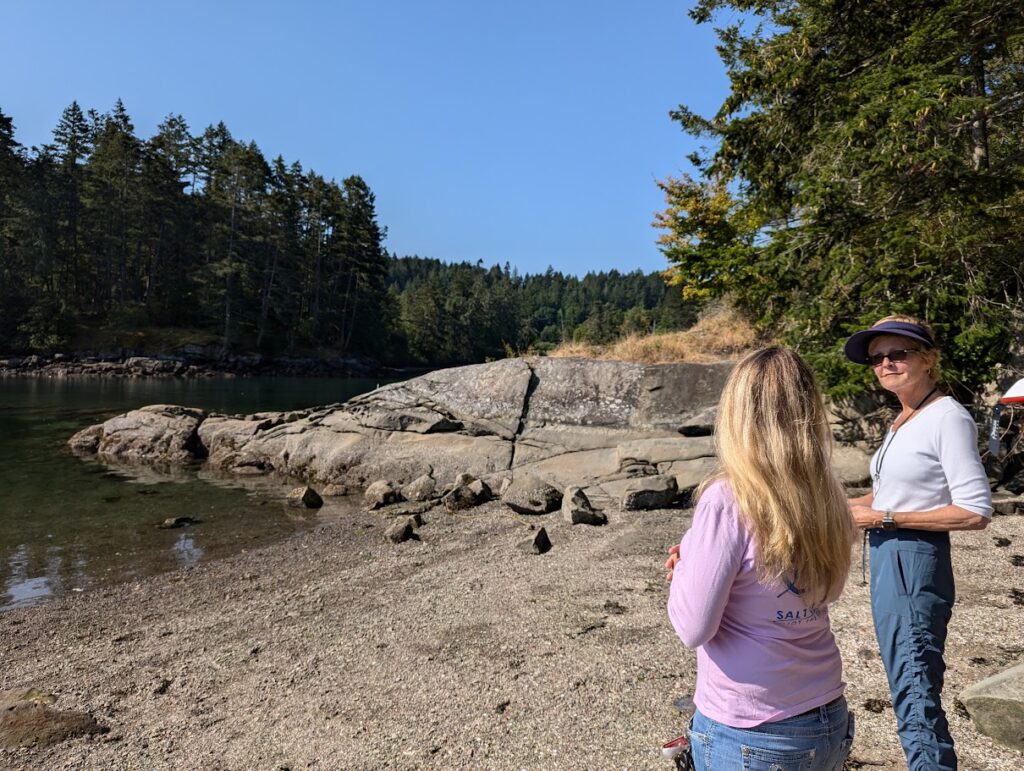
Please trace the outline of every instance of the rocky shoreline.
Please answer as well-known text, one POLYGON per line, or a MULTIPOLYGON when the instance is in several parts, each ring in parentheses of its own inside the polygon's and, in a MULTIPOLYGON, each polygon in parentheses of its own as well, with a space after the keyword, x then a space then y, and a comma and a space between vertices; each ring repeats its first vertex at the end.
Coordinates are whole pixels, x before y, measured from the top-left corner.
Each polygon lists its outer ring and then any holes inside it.
MULTIPOLYGON (((665 617, 664 556, 689 525, 688 491, 715 467, 711 430, 717 396, 731 365, 650 365, 528 358, 435 372, 338 404, 285 413, 225 417, 182 406, 153 405, 88 428, 71 439, 72 448, 109 464, 196 465, 237 476, 286 475, 318 487, 296 489, 290 504, 315 510, 320 526, 276 545, 136 583, 0 615, 0 700, 26 720, 48 716, 79 728, 72 738, 7 743, 0 764, 14 768, 581 768, 665 768, 657 748, 682 730, 673 701, 694 688, 695 658, 675 638, 665 617)), ((946 705, 964 769, 1018 769, 1021 755, 981 734, 957 699, 967 688, 1024 660, 1024 516, 997 516, 986 532, 953 534, 958 600, 947 651, 946 705)), ((898 768, 903 764, 858 559, 843 597, 830 611, 844 661, 847 697, 859 723, 851 767, 898 768)), ((864 480, 867 455, 849 446, 835 456, 837 470, 850 486, 864 480)), ((1020 498, 1002 500, 996 514, 1023 514, 1020 498)))
POLYGON ((375 360, 362 357, 343 357, 328 359, 308 357, 276 357, 227 355, 223 356, 202 349, 194 350, 185 349, 166 355, 148 355, 125 352, 98 354, 87 353, 15 356, 0 356, 0 378, 15 377, 76 378, 81 377, 124 378, 156 377, 189 378, 275 376, 300 377, 364 377, 399 378, 423 372, 423 368, 401 368, 385 367, 375 360))

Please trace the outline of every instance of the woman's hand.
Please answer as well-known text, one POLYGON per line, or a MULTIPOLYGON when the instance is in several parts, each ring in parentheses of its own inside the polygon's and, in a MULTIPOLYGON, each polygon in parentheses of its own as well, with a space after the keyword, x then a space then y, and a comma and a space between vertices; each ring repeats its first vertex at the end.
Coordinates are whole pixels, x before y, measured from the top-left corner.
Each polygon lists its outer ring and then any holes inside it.
POLYGON ((880 527, 884 513, 874 509, 867 505, 857 504, 853 504, 850 508, 853 519, 857 527, 864 529, 876 527, 880 527))
POLYGON ((666 561, 665 568, 667 570, 666 581, 671 581, 672 579, 675 566, 680 561, 679 553, 681 545, 677 544, 670 548, 669 553, 669 557, 666 561))

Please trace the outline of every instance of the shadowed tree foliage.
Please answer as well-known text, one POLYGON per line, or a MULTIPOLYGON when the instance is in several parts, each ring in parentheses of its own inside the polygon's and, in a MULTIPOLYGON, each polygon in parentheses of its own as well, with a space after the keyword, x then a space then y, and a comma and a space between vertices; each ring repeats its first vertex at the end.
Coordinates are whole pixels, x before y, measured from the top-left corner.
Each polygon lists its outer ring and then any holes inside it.
POLYGON ((838 396, 864 384, 865 372, 846 363, 839 349, 848 332, 889 313, 908 312, 932 319, 946 347, 948 372, 966 388, 977 388, 1005 356, 1015 330, 1021 330, 1024 243, 1024 5, 1014 0, 896 2, 703 0, 690 13, 698 24, 729 18, 717 31, 731 91, 715 116, 702 117, 682 106, 672 116, 690 133, 707 138, 713 149, 693 157, 701 176, 663 182, 669 206, 656 223, 666 230, 660 243, 686 296, 701 297, 731 293, 754 318, 808 355, 838 396))

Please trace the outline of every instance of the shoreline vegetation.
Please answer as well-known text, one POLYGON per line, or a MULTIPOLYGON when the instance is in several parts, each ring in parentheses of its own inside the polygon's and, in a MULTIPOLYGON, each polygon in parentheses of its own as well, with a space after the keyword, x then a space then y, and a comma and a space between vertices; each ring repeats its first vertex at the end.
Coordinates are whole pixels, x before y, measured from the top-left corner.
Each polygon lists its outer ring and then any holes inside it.
POLYGON ((645 334, 632 334, 605 345, 599 345, 587 342, 568 342, 559 345, 546 354, 553 357, 576 357, 650 364, 686 362, 700 364, 734 360, 757 347, 770 344, 740 312, 727 303, 712 303, 702 312, 693 326, 684 330, 645 334))
MULTIPOLYGON (((325 352, 306 356, 277 356, 225 354, 215 341, 193 336, 189 340, 201 339, 203 343, 187 342, 165 351, 175 336, 164 329, 155 334, 139 332, 135 337, 136 348, 116 347, 100 354, 95 351, 17 356, 0 356, 0 377, 13 376, 67 377, 82 376, 123 377, 198 377, 272 375, 290 376, 395 377, 418 374, 430 370, 429 366, 386 366, 374 358, 325 352)), ((557 358, 579 358, 649 364, 680 363, 710 363, 734 360, 756 347, 767 343, 744 316, 728 303, 716 302, 708 305, 688 329, 656 333, 630 334, 603 344, 583 341, 559 343, 539 354, 557 358)), ((510 358, 537 353, 532 348, 522 354, 511 353, 510 358)))

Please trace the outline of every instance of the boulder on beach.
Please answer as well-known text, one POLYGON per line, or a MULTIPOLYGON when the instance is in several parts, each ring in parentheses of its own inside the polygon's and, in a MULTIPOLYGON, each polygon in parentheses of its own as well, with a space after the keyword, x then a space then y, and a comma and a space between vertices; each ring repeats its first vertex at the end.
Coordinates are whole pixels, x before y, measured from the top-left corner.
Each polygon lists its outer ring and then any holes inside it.
POLYGON ((1024 752, 1024 664, 1019 664, 977 683, 964 690, 959 699, 966 709, 978 730, 1001 744, 1024 752))
POLYGON ((518 545, 518 548, 528 554, 544 554, 551 550, 552 544, 545 528, 541 527, 529 538, 518 545))
POLYGON ((544 481, 530 474, 521 474, 516 477, 506 489, 501 498, 502 502, 517 513, 528 515, 546 514, 558 509, 562 501, 562 495, 561 491, 544 481))
POLYGON ((56 701, 56 697, 33 689, 18 691, 0 691, 0 747, 7 749, 30 746, 45 747, 77 736, 104 733, 107 729, 99 724, 92 715, 85 712, 54 709, 51 705, 56 701))
MULTIPOLYGON (((158 405, 135 410, 79 432, 68 442, 78 454, 98 454, 102 459, 171 464, 203 460, 207 466, 235 475, 282 474, 337 493, 374 489, 368 508, 391 505, 402 497, 427 501, 445 495, 445 506, 453 512, 491 499, 490 486, 501 489, 506 504, 533 513, 558 507, 547 499, 539 506, 525 506, 505 488, 524 478, 542 479, 555 490, 577 486, 622 503, 627 509, 665 506, 688 500, 687 492, 718 470, 711 436, 719 395, 733 363, 648 365, 584 359, 528 357, 441 370, 376 389, 347 402, 295 411, 238 416, 212 415, 185 407, 158 405), (443 490, 436 480, 450 479, 465 472, 489 487, 473 492, 459 482, 443 490), (642 484, 637 477, 656 479, 642 484)), ((855 447, 838 447, 833 458, 835 470, 848 486, 866 481, 868 455, 855 447)))
POLYGON ((429 500, 435 496, 436 481, 430 474, 423 474, 402 488, 401 493, 404 498, 410 501, 425 501, 429 500))
POLYGON ((123 459, 142 460, 159 463, 183 463, 206 457, 205 449, 199 440, 198 429, 207 416, 206 411, 173 405, 150 405, 111 419, 98 426, 87 428, 71 437, 69 444, 73 450, 123 459))
POLYGON ((324 503, 323 498, 318 494, 316 490, 309 486, 292 489, 287 496, 288 503, 293 506, 315 509, 322 507, 324 503))
POLYGON ((475 479, 468 475, 460 475, 451 491, 442 498, 443 505, 450 512, 455 512, 471 508, 491 500, 492 493, 488 485, 481 480, 475 479))
POLYGON ((364 492, 363 499, 364 505, 367 510, 372 510, 395 503, 401 500, 401 494, 389 480, 380 479, 369 485, 364 492))
POLYGON ((596 511, 588 497, 582 489, 576 486, 569 486, 564 493, 561 510, 566 521, 573 525, 581 524, 597 526, 607 524, 607 516, 602 512, 596 511))
POLYGON ((664 508, 672 504, 679 492, 679 488, 675 477, 666 475, 640 477, 631 482, 625 490, 620 504, 623 511, 664 508))

